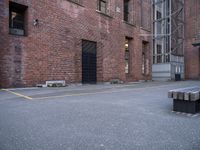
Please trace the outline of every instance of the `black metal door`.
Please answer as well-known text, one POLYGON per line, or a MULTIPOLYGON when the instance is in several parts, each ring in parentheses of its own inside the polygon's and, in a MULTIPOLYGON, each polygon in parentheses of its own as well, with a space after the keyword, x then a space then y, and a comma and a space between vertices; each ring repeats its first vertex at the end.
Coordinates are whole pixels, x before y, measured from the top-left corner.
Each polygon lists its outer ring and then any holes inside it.
POLYGON ((96 83, 97 78, 96 75, 96 71, 97 73, 96 68, 97 68, 96 64, 97 60, 96 55, 96 42, 86 41, 88 40, 82 40, 82 83, 96 83))

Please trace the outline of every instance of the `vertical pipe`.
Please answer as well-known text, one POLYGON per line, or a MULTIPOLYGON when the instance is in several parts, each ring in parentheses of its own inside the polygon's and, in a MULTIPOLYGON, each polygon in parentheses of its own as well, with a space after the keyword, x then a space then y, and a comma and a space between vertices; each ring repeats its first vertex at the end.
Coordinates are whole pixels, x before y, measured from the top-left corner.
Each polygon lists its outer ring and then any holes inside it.
MULTIPOLYGON (((183 11, 182 9, 183 15, 183 35, 182 33, 183 39, 183 46, 182 44, 183 48, 182 46, 183 50, 183 68, 185 68, 185 0, 182 0, 183 4, 183 11)), ((185 69, 183 69, 183 79, 185 79, 185 69)))
POLYGON ((169 40, 169 51, 170 55, 169 53, 170 57, 170 61, 169 59, 170 63, 169 61, 170 65, 170 75, 171 77, 170 78, 172 79, 172 74, 173 76, 172 70, 173 72, 172 67, 172 62, 171 64, 172 60, 172 14, 171 16, 172 12, 172 4, 171 0, 168 0, 169 4, 169 19, 168 17, 169 21, 169 38, 168 36, 169 40))
POLYGON ((172 60, 171 55, 171 45, 172 41, 171 43, 172 37, 171 38, 172 35, 172 23, 171 18, 172 20, 171 16, 172 12, 171 13, 172 9, 171 11, 172 6, 170 5, 172 5, 171 0, 169 0, 169 25, 170 23, 169 28, 169 38, 170 38, 169 42, 170 56, 170 64, 172 60))
MULTIPOLYGON (((156 27, 155 18, 155 11, 156 9, 155 4, 155 0, 152 0, 152 4, 153 8, 151 15, 153 21, 152 24, 152 29, 153 33, 152 44, 153 42, 152 47, 153 51, 152 52, 152 61, 154 56, 155 55, 156 55, 155 51, 156 47, 155 46, 156 42, 155 38, 156 32, 155 25, 156 27)), ((155 57, 155 61, 156 63, 156 59, 155 57)), ((152 63, 153 65, 153 60, 152 63)))

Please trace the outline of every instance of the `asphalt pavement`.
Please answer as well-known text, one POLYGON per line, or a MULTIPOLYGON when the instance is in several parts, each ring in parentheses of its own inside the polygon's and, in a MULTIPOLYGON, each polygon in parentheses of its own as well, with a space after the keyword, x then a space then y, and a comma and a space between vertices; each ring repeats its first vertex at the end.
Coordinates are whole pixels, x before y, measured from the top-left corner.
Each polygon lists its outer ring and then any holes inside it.
POLYGON ((185 114, 172 111, 172 100, 167 98, 167 92, 172 89, 193 86, 200 86, 200 81, 183 81, 181 82, 157 82, 137 83, 113 85, 106 84, 88 85, 82 85, 70 86, 62 88, 34 88, 12 89, 5 89, 0 91, 0 150, 200 150, 200 114, 185 114))

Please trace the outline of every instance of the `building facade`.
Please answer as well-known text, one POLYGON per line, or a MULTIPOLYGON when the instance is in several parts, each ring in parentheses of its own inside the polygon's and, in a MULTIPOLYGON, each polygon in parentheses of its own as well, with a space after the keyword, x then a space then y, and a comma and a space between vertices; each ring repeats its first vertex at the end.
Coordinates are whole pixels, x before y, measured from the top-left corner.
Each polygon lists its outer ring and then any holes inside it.
POLYGON ((125 82, 151 79, 151 59, 152 37, 147 35, 152 35, 151 17, 152 7, 151 0, 59 0, 53 0, 49 1, 39 0, 1 0, 0 5, 0 87, 14 87, 33 86, 53 80, 63 80, 67 83, 85 83, 108 82, 113 79, 118 79, 125 82))
POLYGON ((153 80, 173 80, 177 78, 180 79, 200 79, 200 49, 199 51, 200 44, 200 0, 153 0, 153 31, 154 35, 153 40, 153 54, 152 77, 153 80))
POLYGON ((185 78, 184 63, 184 23, 185 19, 184 12, 184 0, 154 0, 153 3, 154 12, 153 17, 154 17, 153 24, 154 29, 153 48, 153 57, 152 76, 153 80, 175 80, 176 78, 183 79, 185 78))
POLYGON ((185 13, 186 11, 185 18, 185 60, 185 78, 188 79, 200 79, 200 1, 198 0, 192 0, 188 1, 186 0, 185 3, 185 13))

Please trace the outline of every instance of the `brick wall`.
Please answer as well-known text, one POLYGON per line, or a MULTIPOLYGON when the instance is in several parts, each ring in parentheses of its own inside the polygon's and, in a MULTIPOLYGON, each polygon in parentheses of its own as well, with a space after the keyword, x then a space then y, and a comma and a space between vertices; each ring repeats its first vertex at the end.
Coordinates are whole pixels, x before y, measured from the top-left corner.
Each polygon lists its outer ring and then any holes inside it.
POLYGON ((192 0, 188 1, 186 0, 185 3, 185 71, 186 79, 199 79, 200 77, 200 52, 199 47, 196 47, 192 46, 192 43, 200 42, 200 36, 198 39, 198 35, 200 32, 199 28, 200 12, 200 1, 196 0, 192 0))
MULTIPOLYGON (((118 78, 124 81, 133 81, 147 79, 151 79, 151 67, 147 68, 149 73, 147 76, 142 75, 142 45, 143 41, 148 42, 149 48, 147 51, 147 59, 150 66, 151 66, 151 37, 143 35, 152 33, 150 24, 145 24, 145 28, 141 28, 141 9, 140 0, 132 0, 133 10, 130 12, 133 13, 133 24, 128 24, 123 21, 123 0, 109 0, 109 15, 105 15, 97 11, 97 4, 96 0, 82 0, 82 6, 73 3, 66 0, 53 0, 49 1, 39 0, 11 0, 13 1, 28 6, 27 13, 27 36, 18 36, 9 34, 9 0, 1 0, 0 3, 0 60, 0 85, 3 87, 11 87, 34 86, 39 83, 45 83, 46 80, 64 80, 68 83, 80 83, 82 79, 82 72, 81 68, 82 64, 81 56, 82 52, 81 43, 82 39, 84 39, 97 42, 97 78, 98 82, 105 82, 114 78, 118 78), (127 77, 125 73, 125 61, 124 57, 125 53, 124 47, 125 37, 129 37, 132 38, 130 53, 131 57, 130 67, 130 73, 127 77), (38 19, 40 23, 36 26, 33 25, 33 20, 38 19)), ((143 17, 151 18, 151 9, 144 9, 143 17)), ((144 3, 144 8, 152 7, 148 3, 144 3)))

